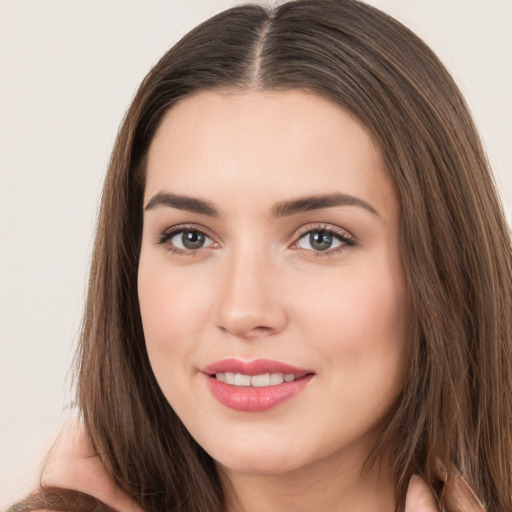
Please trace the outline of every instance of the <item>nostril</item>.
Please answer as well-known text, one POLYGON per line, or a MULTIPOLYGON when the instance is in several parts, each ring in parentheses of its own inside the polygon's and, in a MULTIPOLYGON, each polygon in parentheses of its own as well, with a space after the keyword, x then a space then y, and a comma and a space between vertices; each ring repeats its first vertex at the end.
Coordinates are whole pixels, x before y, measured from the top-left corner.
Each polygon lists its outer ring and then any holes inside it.
POLYGON ((273 328, 268 326, 260 326, 245 328, 241 325, 236 326, 232 325, 227 326, 225 325, 219 325, 218 327, 221 331, 232 334, 236 336, 241 338, 245 338, 262 337, 271 335, 277 330, 273 328))
POLYGON ((262 336, 266 336, 271 335, 274 331, 275 333, 275 329, 265 326, 257 326, 247 333, 246 337, 250 338, 251 337, 262 336))
POLYGON ((266 326, 258 326, 252 329, 253 332, 270 332, 274 330, 270 327, 266 326))

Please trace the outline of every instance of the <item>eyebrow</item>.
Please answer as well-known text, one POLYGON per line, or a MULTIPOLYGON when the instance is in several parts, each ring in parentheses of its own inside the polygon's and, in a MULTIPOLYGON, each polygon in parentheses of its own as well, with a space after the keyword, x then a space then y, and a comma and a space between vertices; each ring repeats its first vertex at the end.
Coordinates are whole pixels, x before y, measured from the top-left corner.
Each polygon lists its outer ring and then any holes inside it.
MULTIPOLYGON (((284 217, 293 215, 298 213, 320 209, 341 206, 355 206, 363 208, 375 215, 379 216, 379 214, 370 204, 363 200, 351 195, 339 193, 331 193, 333 194, 314 195, 301 197, 276 203, 271 210, 272 216, 277 217, 284 217)), ((151 210, 161 206, 166 206, 195 213, 206 215, 212 217, 219 217, 219 212, 211 202, 204 200, 183 195, 178 195, 167 192, 160 192, 151 198, 144 210, 151 210)))
POLYGON ((272 209, 272 215, 276 217, 281 217, 293 215, 297 213, 302 212, 339 206, 355 206, 363 208, 375 215, 379 216, 379 213, 368 203, 361 199, 351 195, 339 193, 331 193, 333 194, 305 196, 277 203, 272 209))
POLYGON ((156 208, 159 206, 166 206, 195 213, 197 213, 213 217, 218 217, 219 213, 211 202, 200 199, 182 195, 177 195, 166 192, 160 192, 151 198, 144 210, 151 210, 156 208))

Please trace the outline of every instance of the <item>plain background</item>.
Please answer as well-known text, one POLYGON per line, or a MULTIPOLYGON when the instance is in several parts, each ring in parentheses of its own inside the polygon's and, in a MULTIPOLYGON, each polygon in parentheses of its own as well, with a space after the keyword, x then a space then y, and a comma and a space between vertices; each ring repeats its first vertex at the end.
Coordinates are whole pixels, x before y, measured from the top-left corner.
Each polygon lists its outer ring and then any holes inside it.
MULTIPOLYGON (((73 384, 69 370, 78 334, 101 182, 120 121, 140 81, 157 59, 180 37, 201 20, 223 8, 240 2, 229 0, 0 0, 0 449, 0 510, 30 489, 36 477, 42 457, 69 412, 73 384)), ((369 2, 397 17, 426 40, 446 64, 467 97, 492 162, 507 210, 512 209, 512 0, 375 0, 369 2)))

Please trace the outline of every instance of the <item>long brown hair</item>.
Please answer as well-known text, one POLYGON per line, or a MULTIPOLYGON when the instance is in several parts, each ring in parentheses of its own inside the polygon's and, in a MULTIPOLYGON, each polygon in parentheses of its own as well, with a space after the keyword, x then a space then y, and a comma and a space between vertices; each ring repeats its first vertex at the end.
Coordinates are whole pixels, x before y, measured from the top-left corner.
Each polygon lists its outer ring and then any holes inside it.
POLYGON ((374 8, 354 0, 297 0, 271 8, 249 5, 226 10, 195 28, 164 56, 143 81, 124 120, 114 148, 104 188, 78 361, 78 399, 88 436, 110 475, 147 511, 219 511, 225 507, 223 490, 213 461, 191 437, 159 389, 147 357, 137 298, 137 269, 141 237, 145 160, 150 143, 165 113, 179 100, 203 89, 281 90, 304 89, 317 93, 356 115, 379 141, 402 204, 402 250, 409 295, 411 360, 406 387, 372 455, 391 449, 398 510, 403 504, 408 479, 413 472, 420 473, 438 494, 442 507, 449 507, 438 484, 437 463, 458 469, 490 512, 511 511, 512 395, 512 276, 509 234, 482 147, 465 103, 453 81, 431 50, 404 26, 374 8))

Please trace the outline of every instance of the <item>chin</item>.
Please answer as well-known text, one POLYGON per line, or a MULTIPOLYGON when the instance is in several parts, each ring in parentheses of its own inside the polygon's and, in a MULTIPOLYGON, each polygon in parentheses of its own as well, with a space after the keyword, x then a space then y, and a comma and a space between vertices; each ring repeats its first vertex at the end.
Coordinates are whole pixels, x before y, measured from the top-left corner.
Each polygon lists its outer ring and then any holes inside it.
POLYGON ((221 452, 210 452, 210 454, 217 464, 229 471, 248 474, 263 475, 276 475, 290 472, 297 469, 303 465, 305 461, 301 460, 301 457, 288 448, 284 447, 274 450, 268 447, 263 448, 260 445, 254 444, 248 448, 237 447, 232 444, 229 448, 221 452))
POLYGON ((255 475, 262 475, 273 476, 280 475, 292 472, 300 467, 300 464, 295 464, 291 461, 287 460, 275 459, 270 456, 265 460, 255 460, 251 458, 239 459, 234 460, 230 458, 224 461, 215 460, 220 466, 231 472, 255 475))

